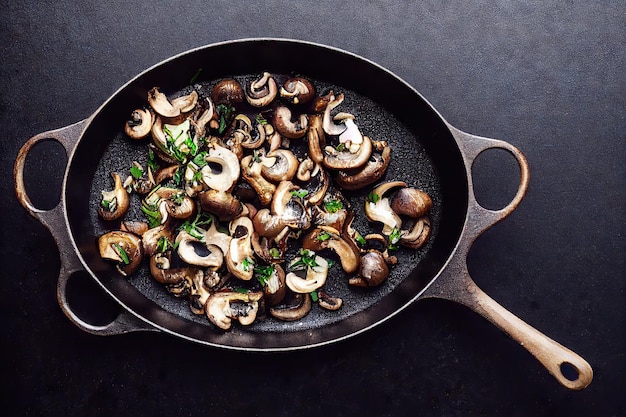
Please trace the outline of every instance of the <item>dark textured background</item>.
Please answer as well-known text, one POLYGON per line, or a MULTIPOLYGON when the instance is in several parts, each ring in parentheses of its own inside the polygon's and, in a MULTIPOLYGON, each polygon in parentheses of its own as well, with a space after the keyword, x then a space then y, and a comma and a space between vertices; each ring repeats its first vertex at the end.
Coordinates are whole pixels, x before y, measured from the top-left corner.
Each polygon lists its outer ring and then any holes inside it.
MULTIPOLYGON (((0 407, 5 415, 52 416, 226 415, 447 416, 617 416, 626 414, 626 368, 625 271, 626 9, 622 1, 484 1, 440 2, 386 1, 377 5, 358 2, 196 1, 168 5, 158 2, 66 1, 5 1, 0 1, 0 112, 2 173, 2 253, 5 263, 0 281, 2 340, 0 407), (60 260, 50 233, 19 206, 12 190, 10 175, 18 149, 32 135, 84 119, 133 75, 174 54, 212 42, 254 36, 290 37, 319 42, 358 53, 392 70, 420 91, 450 123, 468 132, 507 140, 525 152, 531 167, 531 184, 526 198, 512 216, 480 237, 470 253, 469 269, 480 286, 512 312, 586 358, 594 368, 595 380, 584 392, 570 392, 562 387, 522 348, 474 313, 446 301, 422 301, 373 331, 325 348, 285 354, 247 354, 208 348, 159 334, 134 334, 106 338, 89 335, 71 325, 56 304, 55 289, 60 260)), ((38 207, 54 207, 64 170, 64 153, 58 144, 46 143, 37 147, 29 158, 28 189, 38 207)), ((517 184, 515 162, 502 152, 491 152, 476 163, 477 195, 486 206, 506 205, 517 184)), ((111 307, 86 285, 81 307, 94 313, 111 307)))

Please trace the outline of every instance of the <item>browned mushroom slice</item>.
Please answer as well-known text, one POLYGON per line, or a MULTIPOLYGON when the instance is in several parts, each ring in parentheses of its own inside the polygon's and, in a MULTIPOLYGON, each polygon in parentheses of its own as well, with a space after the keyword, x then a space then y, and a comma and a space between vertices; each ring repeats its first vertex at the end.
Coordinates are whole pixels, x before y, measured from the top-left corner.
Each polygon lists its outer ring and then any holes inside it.
POLYGON ((394 229, 399 230, 402 223, 401 219, 392 209, 388 198, 384 196, 390 189, 397 187, 406 187, 406 183, 399 181, 393 181, 380 184, 372 190, 365 202, 365 213, 370 221, 377 221, 383 223, 383 234, 390 235, 394 229))
POLYGON ((350 244, 350 240, 341 238, 340 232, 332 228, 325 226, 319 226, 303 237, 302 248, 313 251, 317 251, 325 249, 332 249, 338 256, 344 271, 349 274, 354 272, 358 269, 360 261, 360 255, 357 248, 350 244))
POLYGON ((125 276, 132 274, 139 266, 143 258, 143 252, 140 238, 134 234, 128 232, 118 231, 112 231, 102 235, 98 240, 98 245, 100 256, 104 259, 111 260, 116 263, 116 267, 121 274, 125 276))
POLYGON ((121 221, 121 230, 129 232, 139 236, 143 235, 149 228, 148 223, 140 221, 121 221))
POLYGON ((154 121, 154 114, 150 110, 146 109, 138 109, 131 112, 131 117, 126 123, 125 128, 125 132, 130 138, 135 139, 140 139, 144 138, 149 135, 154 121))
POLYGON ((342 189, 349 190, 358 190, 374 183, 380 179, 384 174, 390 162, 391 148, 385 144, 382 147, 382 153, 373 153, 364 167, 356 171, 338 171, 334 178, 336 182, 342 189))
POLYGON ((176 117, 180 115, 180 109, 172 104, 167 97, 167 96, 159 91, 158 87, 153 87, 148 93, 148 101, 153 110, 158 114, 164 117, 168 118, 172 118, 176 117))
POLYGON ((248 155, 241 160, 241 174, 245 181, 249 183, 256 192, 262 206, 267 206, 272 200, 272 198, 276 190, 276 186, 265 179, 262 175, 262 164, 254 159, 252 155, 248 155))
POLYGON ((322 125, 322 115, 314 115, 310 117, 310 123, 307 135, 308 143, 309 156, 314 162, 321 164, 324 159, 324 154, 323 150, 326 146, 326 141, 324 131, 322 125))
POLYGON ((274 111, 273 121, 272 124, 277 131, 286 138, 293 139, 300 138, 306 134, 308 126, 308 118, 306 114, 302 114, 297 117, 295 121, 292 121, 292 112, 287 106, 278 106, 274 111))
POLYGON ((237 320, 241 325, 250 325, 255 319, 259 309, 259 300, 263 297, 263 292, 251 292, 247 293, 229 292, 215 292, 208 299, 205 306, 206 314, 210 321, 218 327, 224 330, 230 329, 233 320, 237 320))
POLYGON ((253 107, 263 107, 269 105, 276 97, 278 89, 275 81, 268 72, 264 72, 260 78, 253 81, 250 85, 249 91, 246 95, 246 99, 253 107))
POLYGON ((400 240, 401 244, 412 249, 418 249, 424 245, 430 235, 431 226, 428 216, 423 216, 415 221, 415 223, 411 229, 407 232, 404 232, 400 240))
POLYGON ((272 306, 276 306, 282 301, 286 294, 285 273, 284 269, 277 263, 273 263, 267 266, 262 266, 255 268, 255 272, 259 281, 262 286, 265 300, 267 305, 272 306))
POLYGON ((293 104, 302 104, 310 102, 314 98, 316 93, 315 88, 309 80, 301 77, 287 79, 279 91, 282 98, 286 99, 293 104))
POLYGON ((285 321, 296 321, 306 316, 310 311, 312 306, 311 299, 309 294, 299 294, 288 292, 283 301, 282 304, 276 306, 269 309, 270 314, 276 318, 285 321))
POLYGON ((342 298, 331 296, 324 291, 320 290, 318 292, 318 304, 323 308, 327 310, 336 311, 342 306, 343 302, 342 298))
POLYGON ((101 191, 102 198, 98 212, 101 218, 107 221, 115 220, 120 218, 128 211, 130 204, 130 198, 127 191, 123 185, 121 177, 116 173, 111 173, 114 181, 114 189, 111 191, 101 191))
POLYGON ((347 170, 359 168, 366 164, 370 157, 373 149, 371 139, 368 137, 364 136, 362 143, 354 153, 350 150, 346 148, 339 150, 330 146, 326 146, 324 150, 325 154, 323 163, 328 168, 338 170, 347 170))
MULTIPOLYGON (((306 264, 306 275, 303 277, 294 272, 290 272, 285 276, 285 281, 288 288, 295 293, 307 294, 320 288, 325 284, 327 278, 329 265, 326 259, 318 255, 312 255, 313 266, 306 264)), ((291 264, 292 266, 300 260, 297 256, 291 264)))
POLYGON ((243 206, 239 200, 234 196, 232 194, 221 191, 211 189, 209 190, 198 193, 197 197, 203 210, 213 214, 223 221, 229 221, 234 219, 242 213, 243 206))
POLYGON ((229 249, 226 255, 226 265, 229 271, 236 277, 242 280, 249 280, 253 277, 254 269, 254 252, 252 248, 251 239, 254 230, 252 222, 248 217, 242 216, 230 222, 229 228, 231 236, 231 240, 229 245, 229 249))
POLYGON ((183 261, 191 265, 217 270, 221 267, 224 261, 224 254, 219 247, 209 242, 204 242, 184 231, 181 231, 177 237, 176 242, 178 245, 177 250, 178 254, 183 261))
POLYGON ((273 182, 288 181, 292 180, 296 173, 299 164, 297 158, 290 150, 284 149, 279 149, 268 153, 265 157, 261 157, 262 165, 261 174, 268 180, 273 182))

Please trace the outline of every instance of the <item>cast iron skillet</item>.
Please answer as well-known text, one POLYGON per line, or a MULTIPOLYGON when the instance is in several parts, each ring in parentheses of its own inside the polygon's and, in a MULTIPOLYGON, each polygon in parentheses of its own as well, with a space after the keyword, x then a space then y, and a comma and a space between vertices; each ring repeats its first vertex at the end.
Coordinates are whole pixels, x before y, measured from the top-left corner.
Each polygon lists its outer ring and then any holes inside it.
POLYGON ((465 305, 486 318, 528 349, 562 385, 572 389, 582 389, 592 381, 592 368, 583 358, 537 331, 498 304, 475 285, 468 272, 466 258, 471 245, 481 233, 510 214, 521 201, 527 189, 529 177, 528 164, 520 151, 508 143, 467 134, 449 125, 416 90, 392 73, 372 62, 348 52, 313 43, 281 39, 248 39, 210 45, 186 52, 158 64, 135 77, 112 96, 90 117, 73 125, 34 136, 20 150, 14 168, 15 189, 19 200, 28 212, 49 228, 59 247, 61 268, 58 284, 58 302, 68 318, 81 329, 97 335, 112 335, 135 331, 161 331, 210 346, 253 351, 277 351, 307 348, 338 341, 365 331, 397 314, 414 301, 431 297, 451 300, 465 305), (130 146, 120 146, 120 131, 131 110, 145 105, 147 91, 155 85, 168 94, 184 89, 198 73, 197 81, 209 81, 232 76, 258 74, 263 71, 279 74, 301 74, 326 86, 335 86, 350 95, 352 108, 342 110, 353 111, 366 128, 372 128, 382 120, 391 124, 383 131, 391 136, 396 128, 401 134, 388 138, 394 150, 394 160, 385 179, 404 179, 414 186, 426 188, 434 199, 434 233, 427 247, 418 253, 398 253, 402 267, 394 269, 394 277, 385 289, 366 294, 336 317, 317 312, 300 325, 264 323, 247 328, 235 327, 229 332, 218 331, 205 319, 200 320, 189 313, 186 304, 169 297, 159 285, 142 276, 125 280, 98 256, 95 240, 104 227, 94 215, 101 172, 122 167, 136 156, 130 146), (42 140, 57 140, 69 155, 59 205, 48 211, 34 207, 25 190, 23 176, 25 159, 31 148, 42 140), (471 173, 472 164, 479 154, 491 148, 505 149, 517 159, 520 169, 520 185, 512 201, 501 210, 488 210, 478 204, 474 196, 471 173), (103 327, 89 324, 74 312, 67 299, 67 282, 73 274, 85 270, 123 308, 115 320, 103 327), (131 149, 122 158, 111 149, 131 149))

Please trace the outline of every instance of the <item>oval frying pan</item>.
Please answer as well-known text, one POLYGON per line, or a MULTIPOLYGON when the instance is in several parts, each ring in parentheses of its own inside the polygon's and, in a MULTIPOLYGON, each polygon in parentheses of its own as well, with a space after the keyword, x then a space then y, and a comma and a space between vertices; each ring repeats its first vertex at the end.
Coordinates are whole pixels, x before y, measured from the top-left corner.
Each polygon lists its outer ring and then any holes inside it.
MULTIPOLYGON (((451 300, 465 305, 492 322, 529 350, 561 384, 572 389, 582 389, 592 381, 592 369, 584 359, 531 327, 499 305, 475 285, 467 271, 466 256, 473 242, 481 233, 510 214, 522 200, 528 185, 528 165, 522 153, 508 143, 467 134, 449 125, 415 89, 387 70, 357 55, 323 45, 291 40, 262 38, 219 43, 186 52, 156 65, 135 77, 115 93, 89 118, 70 126, 36 135, 23 146, 16 160, 14 174, 17 197, 28 212, 49 228, 58 244, 62 263, 58 284, 58 302, 71 321, 88 333, 110 335, 136 331, 161 331, 202 344, 232 349, 263 351, 277 351, 307 348, 342 340, 382 323, 419 299, 433 297, 451 300), (226 77, 249 77, 264 71, 283 76, 298 74, 311 78, 321 90, 333 89, 347 94, 341 110, 353 113, 362 131, 378 140, 388 140, 393 149, 392 162, 384 179, 402 180, 429 193, 433 198, 433 233, 428 245, 417 251, 399 250, 399 261, 387 283, 382 287, 365 291, 348 288, 345 277, 338 272, 329 281, 329 291, 344 298, 344 306, 338 313, 315 309, 299 323, 285 323, 266 318, 247 328, 236 327, 226 332, 216 329, 204 318, 190 313, 187 303, 171 296, 144 271, 124 280, 98 255, 95 240, 108 227, 95 216, 100 190, 110 188, 108 178, 111 171, 125 172, 133 160, 145 161, 145 145, 132 144, 122 136, 122 125, 132 110, 145 105, 147 91, 156 85, 168 95, 188 88, 192 78, 197 88, 210 88, 211 83, 226 77), (33 206, 24 188, 23 173, 26 154, 39 141, 52 139, 61 143, 69 154, 60 201, 57 207, 45 212, 33 206), (502 210, 488 210, 478 204, 473 193, 471 166, 478 155, 491 147, 505 149, 516 158, 520 167, 520 186, 513 200, 502 210), (66 286, 73 273, 85 270, 124 309, 114 321, 104 326, 91 325, 75 314, 67 300, 66 286)), ((362 211, 364 192, 348 194, 357 212, 357 230, 369 230, 372 226, 365 221, 362 211)))

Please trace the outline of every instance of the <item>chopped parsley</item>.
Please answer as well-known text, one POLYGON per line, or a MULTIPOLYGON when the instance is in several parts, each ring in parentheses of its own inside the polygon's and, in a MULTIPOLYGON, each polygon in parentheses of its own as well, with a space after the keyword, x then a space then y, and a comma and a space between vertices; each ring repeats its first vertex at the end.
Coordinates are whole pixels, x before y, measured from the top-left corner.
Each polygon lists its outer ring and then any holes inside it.
POLYGON ((269 123, 268 122, 266 118, 260 113, 255 117, 256 122, 261 125, 265 125, 269 123))
POLYGON ((156 160, 156 156, 153 150, 151 148, 149 151, 147 164, 149 168, 153 171, 154 171, 158 170, 159 166, 158 162, 156 160))
POLYGON ((388 249, 392 250, 396 250, 399 248, 397 244, 400 240, 402 236, 401 232, 398 228, 394 228, 392 232, 389 236, 389 242, 388 249))
POLYGON ((335 213, 341 209, 343 208, 343 203, 339 200, 332 200, 324 202, 324 206, 327 212, 330 213, 335 213))
POLYGON ((273 258, 275 259, 280 258, 280 251, 276 248, 271 248, 269 251, 269 255, 273 258))
POLYGON ((247 272, 252 268, 254 268, 255 263, 253 259, 251 258, 247 257, 243 259, 242 263, 242 267, 243 271, 247 272))
POLYGON ((323 231, 318 234, 317 239, 320 241, 325 241, 330 239, 331 237, 331 236, 328 232, 324 231, 323 231))
POLYGON ((218 132, 220 135, 224 133, 228 125, 231 114, 235 111, 235 107, 230 107, 224 104, 217 105, 217 110, 219 117, 219 123, 218 132))
POLYGON ((199 212, 196 216, 193 221, 186 220, 179 228, 180 231, 184 231, 193 237, 200 240, 204 240, 204 231, 200 226, 206 226, 210 225, 213 220, 210 216, 206 215, 205 213, 199 212))
POLYGON ((308 194, 308 191, 303 189, 299 190, 292 190, 290 191, 292 196, 295 197, 302 199, 308 194))
POLYGON ((199 169, 207 165, 206 157, 208 152, 204 151, 199 153, 194 157, 192 162, 196 165, 199 169))
POLYGON ((130 264, 130 260, 127 253, 126 252, 119 244, 115 244, 114 242, 113 246, 116 251, 122 259, 123 263, 126 265, 130 264))
POLYGON ((342 143, 341 143, 337 145, 336 149, 338 152, 342 152, 346 150, 346 146, 342 143))
POLYGON ((142 168, 136 165, 133 165, 130 169, 130 173, 134 179, 139 179, 143 176, 143 172, 142 168))
POLYGON ((272 276, 275 272, 275 267, 274 265, 271 265, 267 266, 258 266, 254 268, 255 275, 257 279, 262 286, 265 286, 267 282, 272 276))
POLYGON ((114 197, 110 200, 103 199, 101 202, 101 207, 105 210, 111 212, 115 211, 115 210, 117 206, 117 199, 118 198, 114 197))
POLYGON ((144 203, 141 207, 142 212, 144 213, 148 221, 149 227, 152 228, 157 226, 161 223, 162 219, 161 213, 160 213, 156 204, 152 205, 146 204, 144 203))
POLYGON ((308 268, 313 268, 319 266, 315 260, 316 256, 314 251, 309 250, 305 249, 300 249, 298 253, 300 256, 294 259, 294 261, 289 265, 289 269, 294 270, 300 270, 308 268))
POLYGON ((356 242, 362 245, 365 245, 367 242, 365 238, 358 232, 355 232, 355 237, 354 237, 356 242))
POLYGON ((376 203, 381 200, 379 195, 374 193, 370 193, 369 195, 368 193, 367 200, 369 202, 376 203))
POLYGON ((319 299, 319 297, 317 291, 312 291, 310 294, 311 298, 313 302, 317 302, 319 299))
POLYGON ((178 246, 178 241, 176 244, 172 244, 165 236, 161 236, 158 241, 157 244, 157 250, 161 253, 162 253, 168 250, 168 248, 176 249, 178 246))

